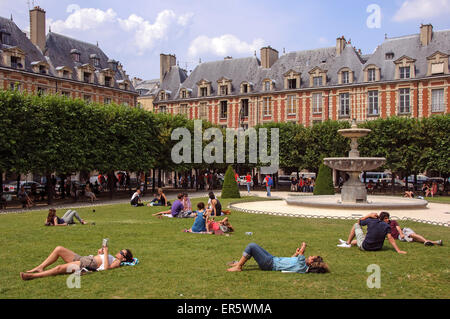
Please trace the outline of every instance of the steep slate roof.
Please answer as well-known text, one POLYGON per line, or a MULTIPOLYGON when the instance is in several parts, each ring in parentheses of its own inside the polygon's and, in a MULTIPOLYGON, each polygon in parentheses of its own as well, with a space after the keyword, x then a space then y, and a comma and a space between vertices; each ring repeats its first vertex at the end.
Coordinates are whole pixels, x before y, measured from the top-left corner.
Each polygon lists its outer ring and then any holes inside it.
POLYGON ((16 24, 11 20, 6 18, 0 17, 0 30, 3 30, 10 34, 10 45, 5 45, 0 42, 0 49, 5 49, 14 47, 18 47, 26 53, 25 60, 25 67, 24 65, 26 71, 32 71, 31 64, 33 62, 40 61, 44 61, 48 62, 40 50, 34 45, 30 41, 22 30, 18 28, 16 24))
POLYGON ((140 96, 150 96, 156 94, 159 89, 160 81, 159 79, 155 79, 151 80, 145 80, 140 82, 135 85, 135 90, 141 92, 140 96))
POLYGON ((444 31, 433 31, 432 41, 426 46, 422 46, 420 42, 420 35, 418 34, 394 38, 386 39, 382 44, 378 46, 374 53, 367 61, 364 67, 368 65, 373 64, 381 68, 381 80, 384 81, 394 80, 395 72, 395 66, 394 61, 404 56, 406 56, 416 60, 415 64, 416 74, 416 78, 425 77, 427 73, 427 58, 437 51, 447 54, 450 54, 450 30, 446 30, 444 31), (394 53, 394 58, 391 60, 386 60, 385 55, 390 52, 394 53))
MULTIPOLYGON (((180 78, 180 82, 174 80, 170 77, 165 77, 161 87, 171 92, 169 100, 179 100, 179 82, 182 88, 192 89, 191 98, 197 98, 197 83, 202 80, 211 81, 211 97, 218 96, 217 81, 223 77, 232 80, 232 91, 230 95, 239 94, 240 84, 244 81, 253 83, 252 93, 263 93, 263 79, 270 79, 274 81, 275 85, 273 92, 284 90, 284 74, 290 70, 301 73, 301 88, 308 88, 310 84, 310 71, 317 67, 327 71, 327 83, 323 87, 338 85, 338 71, 347 66, 354 74, 354 83, 364 83, 364 68, 370 64, 374 64, 381 68, 381 81, 395 80, 395 61, 404 55, 416 60, 416 78, 425 77, 427 72, 427 58, 437 51, 450 55, 450 30, 445 31, 433 31, 433 38, 428 46, 422 46, 420 42, 420 35, 418 34, 396 38, 386 39, 372 54, 360 55, 351 44, 347 44, 341 54, 337 56, 336 47, 332 47, 310 50, 291 52, 283 55, 268 69, 262 68, 259 60, 255 57, 232 59, 202 63, 198 65, 185 81, 180 78), (389 52, 394 53, 394 58, 387 61, 385 55, 389 52)), ((159 102, 157 97, 154 102, 159 102)))
POLYGON ((183 69, 178 66, 172 66, 169 72, 166 73, 160 86, 159 90, 163 90, 170 91, 170 99, 174 99, 174 97, 178 96, 179 90, 181 85, 187 78, 187 72, 183 69))
MULTIPOLYGON (((81 81, 83 80, 76 77, 78 76, 75 67, 90 63, 90 57, 95 54, 99 61, 99 65, 95 67, 96 71, 110 67, 108 61, 111 61, 101 49, 96 45, 81 41, 62 35, 50 31, 47 35, 45 54, 49 57, 53 71, 58 67, 66 66, 72 69, 72 78, 81 81), (77 50, 80 54, 80 61, 78 62, 73 61, 71 54, 71 50, 77 50)), ((114 76, 115 82, 118 81, 128 79, 122 70, 117 69, 114 76)), ((98 84, 98 80, 95 76, 95 83, 98 84)), ((117 82, 114 86, 118 87, 117 82)), ((132 90, 134 90, 130 84, 132 90)))

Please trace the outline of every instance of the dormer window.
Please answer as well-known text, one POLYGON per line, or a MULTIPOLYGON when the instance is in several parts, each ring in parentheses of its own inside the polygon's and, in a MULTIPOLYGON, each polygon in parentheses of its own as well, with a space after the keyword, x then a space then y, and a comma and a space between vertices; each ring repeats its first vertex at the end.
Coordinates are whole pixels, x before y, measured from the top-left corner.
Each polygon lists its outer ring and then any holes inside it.
POLYGON ((322 78, 321 76, 317 76, 313 78, 313 85, 314 87, 318 87, 323 85, 322 78))
POLYGON ((110 76, 105 76, 104 82, 105 84, 105 86, 110 87, 111 87, 112 79, 110 76))
POLYGON ((309 70, 310 78, 310 86, 313 87, 319 87, 325 85, 326 85, 327 79, 327 71, 322 69, 319 67, 315 67, 315 68, 310 71, 309 70))
POLYGON ((63 78, 64 78, 68 79, 70 76, 70 72, 66 70, 63 70, 62 73, 63 78))
POLYGON ((99 67, 100 63, 98 62, 100 61, 96 54, 91 54, 90 56, 91 64, 95 67, 99 67))
POLYGON ((232 89, 231 80, 225 77, 222 77, 217 81, 218 85, 219 94, 222 95, 227 95, 231 93, 232 89))
POLYGON ((402 56, 401 58, 396 60, 394 62, 396 66, 395 75, 395 79, 405 79, 414 78, 415 76, 415 59, 410 58, 406 56, 402 56))
POLYGON ((7 45, 11 45, 11 34, 7 32, 2 30, 1 32, 0 30, 1 36, 1 40, 2 44, 7 45))
POLYGON ((338 83, 341 84, 349 84, 353 83, 354 77, 353 73, 351 69, 347 67, 345 67, 341 69, 340 70, 338 73, 338 83))
POLYGON ((364 81, 367 82, 371 82, 380 81, 381 76, 380 72, 380 68, 373 64, 371 64, 364 68, 364 81))
POLYGON ((221 85, 220 88, 220 95, 228 95, 228 86, 226 85, 221 85))
POLYGON ((210 96, 211 92, 211 82, 208 81, 204 79, 198 82, 197 81, 198 92, 198 96, 203 97, 205 97, 210 96))
POLYGON ((43 74, 47 74, 47 70, 45 66, 44 65, 40 65, 39 68, 39 73, 43 74))
POLYGON ((283 73, 284 79, 284 85, 285 89, 295 89, 300 88, 300 83, 301 81, 300 76, 301 74, 293 70, 289 70, 289 71, 284 74, 283 73))
POLYGON ((400 67, 399 72, 400 70, 400 79, 409 79, 410 77, 410 69, 412 69, 408 66, 409 67, 400 67))
POLYGON ((70 53, 73 61, 76 62, 80 62, 80 52, 76 49, 72 49, 70 53))
POLYGON ((20 58, 15 56, 11 56, 11 66, 12 68, 16 68, 20 69, 24 67, 23 66, 21 62, 21 59, 20 58))
POLYGON ((111 70, 115 72, 117 71, 118 67, 118 62, 114 60, 110 59, 109 61, 108 59, 108 65, 111 70))
POLYGON ((165 91, 162 91, 160 94, 160 100, 166 100, 166 95, 165 91))
POLYGON ((83 82, 88 83, 90 83, 91 73, 87 72, 83 72, 83 82))
POLYGON ((190 94, 191 90, 189 89, 184 88, 180 90, 180 98, 182 99, 186 99, 190 97, 190 94))
POLYGON ((427 58, 428 65, 427 76, 437 75, 442 74, 449 74, 449 66, 448 61, 449 55, 445 54, 441 52, 438 51, 434 53, 434 54, 427 58))
POLYGON ((394 58, 394 54, 393 52, 389 52, 385 54, 385 59, 388 60, 393 60, 394 58))
POLYGON ((248 87, 248 83, 247 85, 246 83, 242 85, 242 93, 248 93, 249 92, 248 87))
POLYGON ((296 89, 297 87, 297 79, 288 79, 288 89, 296 89))
POLYGON ((47 62, 43 61, 35 61, 31 62, 31 65, 33 72, 43 74, 47 74, 48 72, 49 66, 47 62))
POLYGON ((369 69, 368 72, 368 80, 369 82, 373 82, 376 81, 376 70, 374 69, 369 69))

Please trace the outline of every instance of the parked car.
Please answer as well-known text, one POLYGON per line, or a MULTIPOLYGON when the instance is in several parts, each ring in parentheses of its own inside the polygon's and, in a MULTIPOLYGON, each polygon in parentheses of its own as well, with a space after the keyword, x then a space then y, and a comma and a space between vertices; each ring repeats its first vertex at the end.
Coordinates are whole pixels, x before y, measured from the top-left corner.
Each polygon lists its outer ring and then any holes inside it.
MULTIPOLYGON (((372 181, 372 183, 375 183, 381 179, 386 179, 391 178, 391 174, 390 173, 382 172, 365 172, 366 174, 366 183, 369 183, 367 182, 372 181)), ((364 182, 364 173, 361 173, 360 176, 360 180, 363 184, 364 182)))
POLYGON ((278 177, 278 185, 284 187, 284 186, 289 187, 291 186, 291 176, 285 175, 281 175, 279 176, 278 177))
MULTIPOLYGON (((31 188, 34 183, 36 186, 36 190, 38 194, 45 191, 45 186, 37 182, 33 181, 20 181, 20 187, 24 186, 25 192, 26 190, 29 194, 31 192, 31 188)), ((10 182, 3 185, 4 190, 7 186, 8 192, 12 193, 16 193, 17 191, 17 182, 10 182)))
MULTIPOLYGON (((247 184, 246 180, 246 176, 239 176, 238 181, 239 185, 242 186, 246 186, 247 184)), ((253 178, 251 182, 251 187, 253 187, 253 178)))
MULTIPOLYGON (((390 187, 392 186, 392 178, 383 178, 379 180, 379 182, 382 186, 384 182, 388 187, 390 187)), ((405 187, 405 183, 403 181, 399 179, 395 179, 395 187, 405 187)))

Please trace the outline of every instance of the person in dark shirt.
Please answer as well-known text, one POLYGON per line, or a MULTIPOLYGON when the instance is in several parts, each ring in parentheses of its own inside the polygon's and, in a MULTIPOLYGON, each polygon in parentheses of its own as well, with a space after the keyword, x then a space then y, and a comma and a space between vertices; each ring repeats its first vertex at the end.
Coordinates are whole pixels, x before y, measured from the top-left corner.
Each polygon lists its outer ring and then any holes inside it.
POLYGON ((397 222, 398 221, 393 220, 389 220, 388 223, 391 228, 391 234, 394 239, 399 239, 400 241, 413 242, 413 241, 417 242, 424 243, 425 246, 443 245, 443 240, 433 241, 427 239, 423 236, 415 233, 411 228, 406 227, 402 229, 397 222))
POLYGON ((359 219, 358 223, 354 224, 350 233, 347 241, 340 239, 340 243, 338 247, 350 248, 354 244, 364 251, 377 251, 382 249, 386 236, 390 243, 399 254, 406 254, 406 252, 399 249, 391 233, 391 226, 388 224, 390 216, 388 212, 381 212, 380 215, 373 213, 359 219), (365 236, 362 230, 362 226, 367 226, 367 233, 365 236))

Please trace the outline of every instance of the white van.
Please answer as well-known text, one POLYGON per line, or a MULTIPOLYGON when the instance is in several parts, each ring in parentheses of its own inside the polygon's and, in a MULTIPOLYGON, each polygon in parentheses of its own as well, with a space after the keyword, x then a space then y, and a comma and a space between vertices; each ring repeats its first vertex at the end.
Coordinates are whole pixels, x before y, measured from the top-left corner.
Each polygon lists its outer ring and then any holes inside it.
MULTIPOLYGON (((377 183, 380 179, 391 178, 391 174, 390 173, 382 172, 366 172, 366 183, 369 183, 367 182, 372 181, 372 183, 377 183)), ((360 180, 363 184, 364 182, 364 173, 361 173, 360 176, 360 180)))

